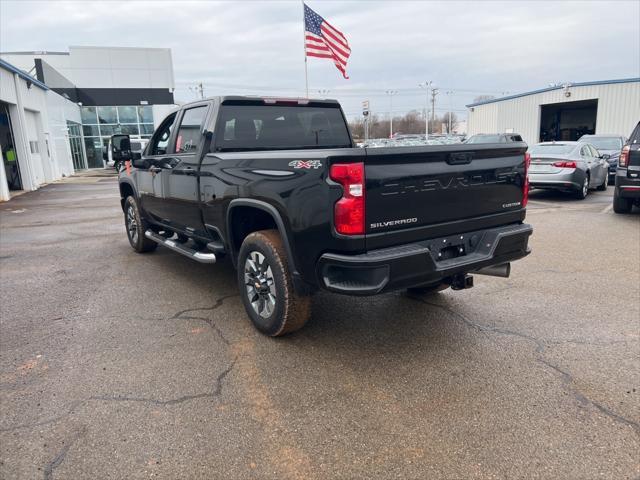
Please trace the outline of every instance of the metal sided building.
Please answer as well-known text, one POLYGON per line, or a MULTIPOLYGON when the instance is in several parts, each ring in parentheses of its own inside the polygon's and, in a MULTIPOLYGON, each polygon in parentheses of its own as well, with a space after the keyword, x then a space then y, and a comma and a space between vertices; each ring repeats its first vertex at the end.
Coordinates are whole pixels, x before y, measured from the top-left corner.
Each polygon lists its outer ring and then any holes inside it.
POLYGON ((617 134, 628 136, 640 119, 640 78, 564 84, 525 93, 468 104, 468 135, 483 133, 519 133, 529 145, 542 141, 565 141, 576 140, 585 134, 617 134))

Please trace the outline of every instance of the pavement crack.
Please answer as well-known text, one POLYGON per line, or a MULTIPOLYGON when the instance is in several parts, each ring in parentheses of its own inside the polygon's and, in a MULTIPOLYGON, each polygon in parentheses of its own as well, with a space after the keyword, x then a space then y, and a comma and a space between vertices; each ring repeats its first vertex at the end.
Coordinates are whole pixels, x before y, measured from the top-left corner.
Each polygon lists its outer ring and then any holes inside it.
POLYGON ((640 424, 621 415, 615 412, 585 395, 576 388, 574 377, 568 372, 555 365, 544 358, 546 345, 551 344, 555 345, 568 343, 572 344, 605 346, 617 343, 627 343, 623 341, 601 342, 591 342, 579 340, 542 340, 536 337, 516 331, 480 324, 473 321, 464 315, 444 305, 434 303, 413 295, 408 295, 407 297, 433 307, 439 308, 443 310, 462 321, 467 326, 483 333, 493 333, 518 337, 531 342, 536 345, 535 352, 537 356, 536 360, 543 365, 559 374, 564 389, 568 391, 579 404, 583 406, 591 405, 594 408, 615 421, 630 427, 634 430, 636 434, 640 435, 640 424))
POLYGON ((81 428, 72 438, 67 440, 66 443, 63 441, 64 446, 62 448, 50 462, 45 465, 44 470, 44 480, 50 480, 53 478, 53 474, 54 470, 60 466, 65 459, 68 452, 73 445, 75 443, 83 436, 86 434, 86 427, 81 428))
POLYGON ((235 360, 217 376, 212 391, 208 392, 190 395, 184 395, 180 397, 168 400, 159 400, 151 398, 130 396, 92 396, 87 400, 92 400, 112 402, 134 402, 145 403, 158 406, 167 406, 179 404, 193 400, 204 398, 215 398, 221 395, 225 379, 235 366, 236 360, 235 360))
POLYGON ((222 331, 215 322, 214 319, 206 316, 194 315, 189 313, 196 312, 212 312, 222 306, 226 300, 238 296, 238 294, 230 294, 217 299, 215 304, 210 307, 201 307, 182 310, 176 313, 167 320, 199 320, 208 324, 217 334, 224 344, 230 345, 230 341, 226 337, 222 331))

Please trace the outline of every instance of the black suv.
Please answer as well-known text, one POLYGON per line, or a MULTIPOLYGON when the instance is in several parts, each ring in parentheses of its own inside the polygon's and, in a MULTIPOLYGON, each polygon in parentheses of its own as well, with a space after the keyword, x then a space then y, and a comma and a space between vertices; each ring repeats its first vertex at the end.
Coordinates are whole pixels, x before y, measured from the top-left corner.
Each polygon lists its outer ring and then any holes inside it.
POLYGON ((638 123, 630 136, 629 142, 622 149, 619 159, 615 179, 615 188, 613 200, 613 208, 616 213, 629 213, 633 205, 640 206, 640 121, 638 123))

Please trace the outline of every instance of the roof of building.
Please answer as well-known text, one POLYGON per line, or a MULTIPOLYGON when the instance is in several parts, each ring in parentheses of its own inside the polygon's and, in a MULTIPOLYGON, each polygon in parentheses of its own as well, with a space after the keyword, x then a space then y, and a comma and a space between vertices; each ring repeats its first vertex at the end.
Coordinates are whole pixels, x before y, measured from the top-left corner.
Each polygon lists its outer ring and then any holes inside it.
MULTIPOLYGON (((563 85, 558 85, 519 94, 511 95, 499 98, 485 100, 475 103, 467 104, 466 107, 469 108, 481 105, 499 102, 532 95, 555 90, 560 90, 566 87, 563 85)), ((598 85, 613 84, 627 83, 640 82, 640 78, 636 78, 618 79, 597 81, 574 83, 568 83, 568 87, 577 87, 598 85)))
POLYGON ((50 90, 46 85, 22 70, 21 70, 9 63, 1 59, 0 60, 0 67, 11 72, 16 74, 20 77, 34 85, 44 90, 50 90))

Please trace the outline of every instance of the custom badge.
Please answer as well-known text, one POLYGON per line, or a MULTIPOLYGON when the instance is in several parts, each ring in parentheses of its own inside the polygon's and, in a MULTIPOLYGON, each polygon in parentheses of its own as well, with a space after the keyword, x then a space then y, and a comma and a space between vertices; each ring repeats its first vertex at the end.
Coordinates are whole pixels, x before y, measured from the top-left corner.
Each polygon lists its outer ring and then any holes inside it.
POLYGON ((287 164, 295 169, 317 169, 322 167, 321 161, 317 160, 295 160, 287 164))

